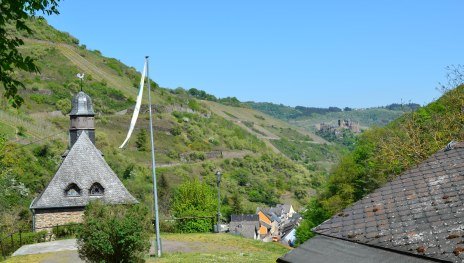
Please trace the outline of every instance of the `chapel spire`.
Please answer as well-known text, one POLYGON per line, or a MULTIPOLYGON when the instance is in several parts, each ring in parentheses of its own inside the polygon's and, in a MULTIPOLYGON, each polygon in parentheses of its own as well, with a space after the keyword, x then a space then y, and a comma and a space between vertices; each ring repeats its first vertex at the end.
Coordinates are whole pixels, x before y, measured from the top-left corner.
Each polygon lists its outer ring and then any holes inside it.
POLYGON ((83 131, 86 132, 93 144, 95 144, 95 131, 94 120, 95 112, 94 112, 91 98, 87 94, 81 91, 76 94, 72 100, 72 109, 70 113, 70 149, 74 144, 80 135, 83 131))

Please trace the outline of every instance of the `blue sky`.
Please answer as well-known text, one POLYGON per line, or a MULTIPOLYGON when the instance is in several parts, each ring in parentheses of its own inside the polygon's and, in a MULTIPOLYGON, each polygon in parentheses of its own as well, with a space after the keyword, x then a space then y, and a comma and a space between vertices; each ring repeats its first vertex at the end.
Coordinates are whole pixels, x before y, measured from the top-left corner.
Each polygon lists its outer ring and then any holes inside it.
POLYGON ((267 101, 294 106, 298 105, 311 106, 367 107, 410 101, 425 104, 440 96, 436 88, 439 82, 445 82, 445 66, 464 63, 462 48, 464 41, 462 12, 464 1, 409 0, 385 1, 276 1, 272 0, 196 1, 138 1, 104 0, 94 1, 84 0, 76 1, 66 0, 60 3, 60 15, 47 18, 49 23, 57 28, 71 33, 90 49, 99 49, 105 56, 114 57, 131 66, 142 69, 144 55, 151 55, 150 76, 163 87, 174 88, 178 87, 202 89, 219 97, 235 96, 241 100, 267 101))

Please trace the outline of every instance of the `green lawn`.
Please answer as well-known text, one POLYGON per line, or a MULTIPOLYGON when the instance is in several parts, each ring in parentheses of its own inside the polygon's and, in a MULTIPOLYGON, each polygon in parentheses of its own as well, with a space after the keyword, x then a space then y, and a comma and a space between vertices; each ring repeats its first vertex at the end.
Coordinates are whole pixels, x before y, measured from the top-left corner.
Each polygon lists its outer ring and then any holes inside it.
MULTIPOLYGON (((259 241, 247 239, 229 234, 224 234, 201 233, 197 234, 162 234, 162 238, 164 242, 171 241, 179 242, 180 250, 192 250, 188 252, 165 252, 161 258, 151 257, 147 257, 147 262, 152 263, 183 262, 276 262, 276 259, 288 252, 289 248, 277 243, 266 243, 259 241)), ((61 252, 12 257, 5 261, 5 263, 44 262, 72 262, 77 259, 77 251, 64 251, 61 252)))
MULTIPOLYGON (((11 257, 4 261, 6 263, 24 263, 45 262, 51 262, 60 263, 73 262, 73 258, 74 260, 78 258, 77 253, 76 251, 60 251, 62 252, 50 253, 46 253, 31 255, 11 257)), ((0 260, 1 262, 1 257, 0 260)))
POLYGON ((266 243, 229 234, 165 234, 161 237, 165 240, 173 240, 188 243, 190 242, 194 245, 201 245, 201 252, 171 253, 165 253, 160 259, 152 257, 146 261, 148 262, 222 262, 275 262, 277 258, 288 252, 289 248, 277 243, 266 243))

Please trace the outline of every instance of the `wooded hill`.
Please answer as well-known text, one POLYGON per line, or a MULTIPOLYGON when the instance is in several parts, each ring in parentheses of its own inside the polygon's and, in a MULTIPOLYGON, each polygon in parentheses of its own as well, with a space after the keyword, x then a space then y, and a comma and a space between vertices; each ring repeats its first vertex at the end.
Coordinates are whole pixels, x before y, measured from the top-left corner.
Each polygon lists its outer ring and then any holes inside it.
POLYGON ((301 242, 312 236, 310 229, 336 213, 397 176, 402 172, 421 162, 439 150, 444 148, 450 141, 464 141, 464 113, 463 109, 464 103, 464 86, 460 86, 447 91, 437 100, 415 111, 406 114, 382 128, 372 128, 361 135, 354 150, 349 154, 345 156, 330 175, 325 186, 321 188, 316 198, 311 201, 308 207, 303 225, 296 231, 301 242))
MULTIPOLYGON (((135 101, 140 75, 136 70, 123 64, 116 59, 104 57, 98 50, 89 50, 71 35, 54 29, 43 20, 35 20, 27 22, 34 33, 17 32, 10 28, 10 34, 21 36, 25 42, 20 51, 35 58, 41 74, 17 72, 17 76, 27 87, 19 92, 26 101, 19 110, 12 109, 4 99, 0 104, 0 233, 22 224, 30 225, 31 216, 28 207, 33 198, 40 193, 56 171, 61 161, 61 154, 66 150, 68 141, 69 114, 72 96, 79 91, 79 83, 75 73, 85 73, 84 91, 92 97, 96 113, 96 145, 104 154, 107 161, 129 190, 138 200, 147 205, 152 206, 152 191, 149 148, 147 107, 143 105, 134 136, 126 150, 117 149, 126 134, 135 101)), ((197 99, 183 89, 169 90, 152 82, 155 113, 155 138, 161 212, 164 218, 170 216, 170 200, 177 186, 190 178, 197 178, 213 187, 215 186, 215 170, 223 171, 223 199, 222 212, 226 219, 231 212, 254 212, 256 206, 271 205, 280 202, 291 203, 297 208, 306 203, 314 192, 313 186, 319 184, 329 169, 339 158, 339 149, 311 133, 252 109, 238 110, 213 102, 208 102, 197 99)))
POLYGON ((276 118, 284 120, 292 124, 314 132, 316 124, 324 123, 329 124, 336 125, 338 120, 350 120, 359 123, 361 127, 366 128, 373 126, 384 126, 404 114, 403 113, 418 109, 420 105, 413 103, 401 104, 395 103, 381 107, 375 107, 360 109, 355 109, 347 107, 342 109, 337 107, 320 108, 299 106, 293 107, 287 106, 280 104, 257 102, 245 102, 244 104, 252 108, 268 114, 276 118))

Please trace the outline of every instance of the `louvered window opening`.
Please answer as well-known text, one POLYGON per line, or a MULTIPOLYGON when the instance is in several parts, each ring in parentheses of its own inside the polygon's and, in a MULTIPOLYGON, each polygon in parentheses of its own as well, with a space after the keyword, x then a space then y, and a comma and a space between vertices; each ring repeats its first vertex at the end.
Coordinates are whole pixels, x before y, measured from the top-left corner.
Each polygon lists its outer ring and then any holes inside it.
POLYGON ((104 188, 100 185, 102 184, 96 183, 94 183, 89 190, 89 194, 93 196, 100 196, 104 194, 104 188))
POLYGON ((81 191, 79 187, 76 184, 72 183, 67 187, 65 191, 65 195, 68 197, 77 197, 81 195, 81 191))

